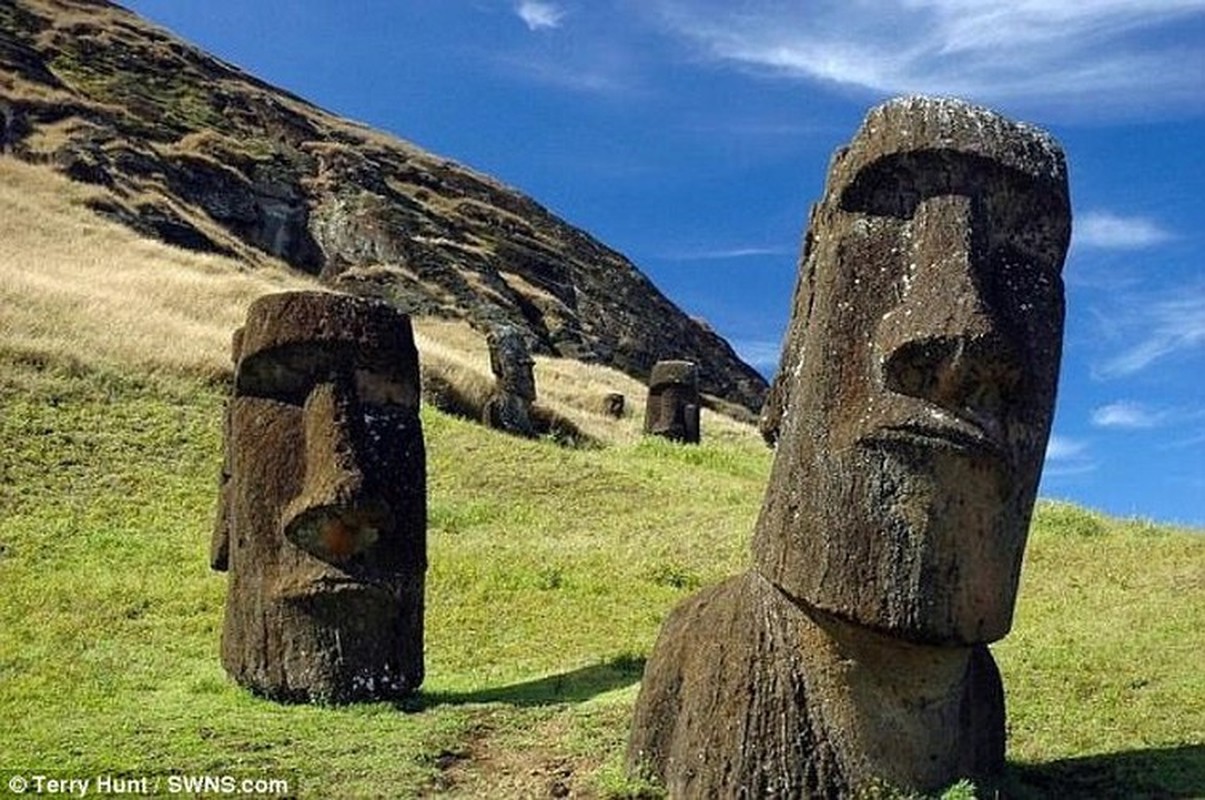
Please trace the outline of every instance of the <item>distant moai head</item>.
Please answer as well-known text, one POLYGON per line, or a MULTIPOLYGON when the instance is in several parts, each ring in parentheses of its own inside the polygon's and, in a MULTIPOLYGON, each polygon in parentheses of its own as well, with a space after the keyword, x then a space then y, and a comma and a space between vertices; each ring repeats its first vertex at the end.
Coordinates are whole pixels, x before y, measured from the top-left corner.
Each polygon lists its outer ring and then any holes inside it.
POLYGON ((602 409, 604 414, 615 419, 621 419, 624 415, 626 400, 624 394, 617 392, 609 392, 604 395, 602 402, 602 409))
POLYGON ((213 567, 231 572, 221 655, 226 669, 238 682, 268 696, 288 701, 353 701, 403 696, 422 683, 423 594, 426 564, 425 453, 419 418, 418 358, 408 317, 385 303, 346 295, 306 291, 267 295, 250 304, 245 326, 236 334, 234 392, 227 406, 224 471, 213 552, 213 567))
POLYGON ((772 416, 778 436, 777 452, 754 543, 756 569, 786 592, 815 608, 902 638, 941 645, 995 641, 1010 629, 1020 565, 1052 417, 1061 350, 1063 315, 1062 265, 1071 232, 1065 159, 1058 145, 1045 133, 958 101, 908 97, 873 108, 855 138, 832 161, 823 199, 812 211, 772 416))
POLYGON ((536 390, 534 374, 534 361, 530 354, 524 337, 518 329, 510 326, 504 326, 493 330, 487 336, 491 369, 497 381, 497 387, 500 392, 513 395, 529 402, 534 402, 536 398, 536 390))
POLYGON ((487 337, 491 368, 495 378, 494 389, 486 401, 482 414, 484 423, 490 427, 520 436, 534 437, 537 432, 532 416, 532 405, 536 397, 536 389, 534 375, 534 363, 522 333, 514 327, 505 326, 492 330, 487 337))
POLYGON ((649 387, 643 432, 685 443, 698 443, 700 439, 700 399, 698 389, 698 369, 695 363, 682 360, 667 360, 657 362, 652 369, 649 380, 649 387))

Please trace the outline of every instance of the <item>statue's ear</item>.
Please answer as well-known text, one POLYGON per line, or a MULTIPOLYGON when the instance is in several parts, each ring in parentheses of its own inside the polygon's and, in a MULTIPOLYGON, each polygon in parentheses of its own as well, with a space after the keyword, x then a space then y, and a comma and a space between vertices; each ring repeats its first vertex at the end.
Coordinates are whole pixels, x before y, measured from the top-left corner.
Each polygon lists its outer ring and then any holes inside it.
MULTIPOLYGON (((210 567, 216 571, 227 571, 229 567, 229 541, 228 504, 227 499, 228 487, 224 485, 221 489, 216 521, 210 547, 210 567)), ((223 482, 227 480, 224 475, 223 482)))
POLYGON ((228 405, 225 416, 223 441, 224 451, 222 470, 219 481, 218 503, 215 518, 215 523, 210 546, 210 567, 216 571, 227 571, 229 567, 229 558, 231 485, 230 464, 230 413, 228 405))
POLYGON ((244 334, 244 327, 238 327, 232 335, 231 346, 231 355, 233 364, 237 367, 242 354, 242 349, 244 334))
POLYGON ((759 430, 767 444, 772 447, 776 446, 779 436, 782 419, 790 402, 791 377, 797 372, 802 356, 802 343, 812 304, 813 274, 810 258, 814 244, 812 232, 818 215, 819 204, 813 204, 809 213, 809 220, 797 269, 796 283, 793 291, 791 320, 784 337, 778 366, 760 412, 758 425, 759 430))

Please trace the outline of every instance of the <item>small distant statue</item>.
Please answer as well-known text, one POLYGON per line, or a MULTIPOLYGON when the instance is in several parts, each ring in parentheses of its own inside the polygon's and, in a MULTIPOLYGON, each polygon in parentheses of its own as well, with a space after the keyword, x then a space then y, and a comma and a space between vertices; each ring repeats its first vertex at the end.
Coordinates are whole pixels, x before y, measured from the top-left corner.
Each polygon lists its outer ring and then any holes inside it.
POLYGON ((666 360, 655 363, 650 375, 643 433, 662 437, 678 442, 696 444, 700 442, 700 398, 698 388, 698 368, 694 362, 682 360, 666 360))
POLYGON ((616 419, 620 419, 624 416, 626 401, 624 394, 617 392, 608 392, 603 396, 602 405, 603 413, 607 416, 616 419))
POLYGON ((530 438, 538 434, 532 418, 532 406, 536 398, 536 388, 534 374, 534 363, 522 333, 516 327, 504 326, 491 331, 487 338, 491 369, 495 377, 495 388, 487 400, 483 413, 485 424, 495 429, 530 438))
POLYGON ((669 614, 646 668, 629 741, 628 764, 662 780, 672 797, 847 798, 864 790, 873 778, 909 791, 932 792, 965 777, 988 780, 1004 767, 1005 713, 1001 680, 988 646, 1010 630, 1023 552, 1051 422, 1062 343, 1063 297, 1061 271, 1071 230, 1065 158, 1057 144, 1041 131, 958 101, 908 97, 874 108, 850 144, 834 157, 822 201, 813 209, 783 357, 767 415, 778 448, 753 543, 753 570, 689 598, 669 614))
POLYGON ((230 573, 221 651, 223 666, 238 683, 270 698, 290 702, 349 702, 398 698, 416 691, 423 679, 423 629, 426 546, 425 449, 419 417, 419 366, 409 318, 383 302, 325 292, 299 291, 264 296, 251 303, 245 325, 234 335, 235 385, 226 409, 224 466, 211 558, 212 568, 230 573))

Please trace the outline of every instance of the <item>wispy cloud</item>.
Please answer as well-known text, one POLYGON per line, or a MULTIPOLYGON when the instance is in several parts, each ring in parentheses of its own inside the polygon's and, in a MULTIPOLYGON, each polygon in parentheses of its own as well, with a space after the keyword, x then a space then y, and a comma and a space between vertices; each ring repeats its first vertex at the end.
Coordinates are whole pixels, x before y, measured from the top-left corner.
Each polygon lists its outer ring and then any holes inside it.
POLYGON ((794 255, 794 248, 783 246, 745 246, 738 247, 676 251, 662 255, 664 259, 672 261, 710 261, 733 260, 755 257, 794 255))
POLYGON ((1137 373, 1170 356, 1205 348, 1205 287, 1187 287, 1177 297, 1144 303, 1138 298, 1134 298, 1134 307, 1126 319, 1113 321, 1118 332, 1128 334, 1135 342, 1109 358, 1094 371, 1096 377, 1106 379, 1126 377, 1137 373))
POLYGON ((1049 461, 1065 461, 1082 457, 1087 447, 1084 442, 1056 434, 1049 437, 1045 458, 1049 461))
POLYGON ((1091 422, 1095 427, 1118 429, 1150 429, 1165 423, 1169 418, 1168 412, 1151 410, 1139 403, 1120 401, 1095 408, 1091 416, 1091 422))
POLYGON ((635 91, 633 79, 622 69, 614 69, 606 61, 574 63, 568 63, 526 53, 495 55, 493 62, 497 68, 525 80, 553 88, 594 95, 627 95, 635 91))
POLYGON ((768 340, 733 340, 732 345, 742 359, 764 375, 772 377, 777 368, 782 347, 781 342, 768 340))
POLYGON ((616 23, 603 4, 562 3, 549 0, 508 0, 514 12, 532 32, 558 31, 555 36, 530 36, 517 38, 515 46, 492 48, 488 56, 495 73, 550 88, 614 99, 628 99, 643 96, 647 54, 635 46, 627 31, 615 32, 616 23))
POLYGON ((1057 434, 1049 436, 1042 478, 1056 478, 1084 474, 1095 470, 1097 465, 1088 452, 1088 446, 1086 442, 1057 434))
POLYGON ((1090 211, 1076 216, 1073 228, 1073 244, 1080 247, 1100 249, 1140 249, 1155 246, 1171 240, 1175 237, 1155 221, 1145 217, 1120 215, 1106 211, 1090 211))
POLYGON ((515 5, 515 12, 532 31, 548 29, 554 29, 560 27, 566 14, 565 10, 557 4, 538 0, 522 0, 515 5))
POLYGON ((1190 23, 1205 18, 1205 0, 979 0, 818 0, 804 4, 770 0, 750 0, 738 4, 723 0, 654 0, 668 29, 700 46, 710 57, 788 76, 859 87, 877 93, 919 92, 958 95, 989 102, 1040 102, 1053 107, 1071 102, 1098 109, 1109 104, 1149 107, 1156 102, 1200 101, 1199 77, 1205 70, 1205 43, 1192 36, 1190 23))

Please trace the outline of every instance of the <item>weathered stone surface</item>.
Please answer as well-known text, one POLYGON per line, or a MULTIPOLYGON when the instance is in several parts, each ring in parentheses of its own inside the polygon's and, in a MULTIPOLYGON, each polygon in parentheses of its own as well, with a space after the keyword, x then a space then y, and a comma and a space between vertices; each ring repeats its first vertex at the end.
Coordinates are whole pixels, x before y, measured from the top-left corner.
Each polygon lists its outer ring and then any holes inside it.
POLYGON ((495 377, 495 388, 486 402, 483 413, 484 421, 490 427, 520 436, 531 437, 536 436, 536 428, 532 419, 532 404, 536 399, 534 364, 523 335, 518 329, 506 326, 491 331, 487 336, 487 340, 491 369, 495 377))
POLYGON ((698 388, 698 368, 695 363, 683 360, 669 360, 658 362, 651 371, 644 423, 644 433, 686 443, 700 443, 700 398, 698 388))
POLYGON ((646 668, 629 747, 629 763, 662 778, 674 797, 849 797, 874 778, 908 790, 932 791, 963 777, 989 777, 1003 767, 1004 709, 999 677, 985 645, 1008 633, 1021 560, 1052 415, 1061 348, 1063 309, 1061 269, 1071 229, 1063 153, 1047 134, 957 101, 909 97, 872 109, 853 141, 833 159, 823 199, 812 210, 781 367, 763 414, 763 428, 778 447, 753 545, 754 571, 687 600, 669 618, 646 668))
POLYGON ((105 0, 14 0, 0 4, 0 96, 0 149, 37 163, 45 163, 98 188, 91 205, 109 217, 179 246, 234 256, 254 266, 276 259, 321 277, 337 288, 386 300, 408 313, 464 318, 484 332, 503 324, 523 329, 533 352, 607 364, 643 381, 656 361, 680 354, 700 364, 700 390, 754 411, 760 407, 767 384, 722 338, 675 307, 629 260, 510 187, 418 148, 334 116, 211 57, 105 0))
POLYGON ((942 787, 954 781, 949 776, 982 775, 999 769, 1004 757, 1003 693, 999 675, 987 647, 949 648, 906 644, 807 609, 752 571, 695 595, 674 609, 664 625, 645 671, 629 744, 629 760, 635 771, 650 771, 663 781, 672 798, 850 798, 871 775, 901 787, 942 787))
POLYGON ((408 317, 384 303, 324 292, 290 292, 262 297, 251 305, 245 326, 234 337, 236 364, 234 393, 227 407, 223 476, 210 564, 230 574, 222 643, 222 665, 239 683, 266 696, 285 701, 343 702, 401 697, 415 691, 423 679, 423 619, 426 554, 425 452, 418 412, 418 361, 408 317))
POLYGON ((955 643, 991 641, 1007 633, 1025 534, 1049 432, 1062 340, 1063 300, 1061 268, 1070 233, 1069 203, 1063 154, 1046 134, 959 102, 912 98, 874 109, 849 147, 834 159, 824 197, 813 215, 776 393, 787 412, 754 547, 758 568, 789 593, 827 611, 910 638, 955 643), (806 526, 791 523, 805 507, 810 512, 806 526))

